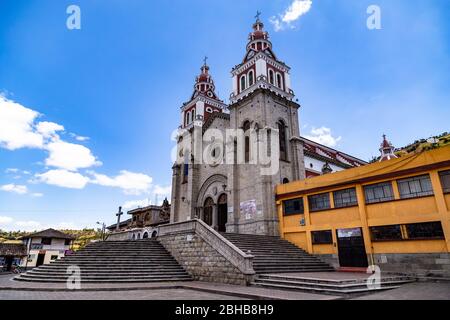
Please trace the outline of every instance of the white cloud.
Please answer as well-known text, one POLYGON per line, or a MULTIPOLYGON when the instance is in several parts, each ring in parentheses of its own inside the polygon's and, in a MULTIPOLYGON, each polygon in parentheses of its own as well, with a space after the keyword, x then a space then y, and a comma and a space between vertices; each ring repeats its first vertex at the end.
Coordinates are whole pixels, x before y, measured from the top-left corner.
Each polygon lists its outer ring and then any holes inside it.
POLYGON ((37 198, 43 197, 45 195, 42 193, 32 193, 31 196, 37 198))
POLYGON ((78 141, 82 142, 86 141, 90 139, 89 137, 79 136, 77 136, 74 138, 78 141))
POLYGON ((157 185, 154 186, 153 192, 155 195, 162 196, 170 197, 171 193, 171 186, 164 187, 157 185))
POLYGON ((34 231, 40 229, 41 229, 41 223, 40 223, 36 221, 16 221, 14 224, 14 225, 22 230, 29 231, 34 231))
POLYGON ((43 136, 35 131, 33 125, 34 121, 39 115, 39 113, 33 110, 27 108, 0 95, 0 146, 10 150, 14 150, 22 148, 42 148, 44 144, 43 136))
POLYGON ((32 220, 28 220, 18 221, 10 217, 4 217, 0 216, 0 229, 8 231, 15 231, 19 230, 31 232, 32 231, 44 230, 50 228, 61 230, 80 230, 85 227, 72 222, 53 222, 49 224, 47 223, 43 223, 36 221, 32 220))
MULTIPOLYGON (((57 132, 64 131, 64 126, 53 122, 43 121, 35 123, 35 120, 41 115, 36 111, 25 107, 0 95, 0 146, 10 150, 14 150, 27 147, 47 150, 49 155, 45 162, 47 166, 52 166, 58 168, 75 171, 81 168, 87 168, 101 164, 92 153, 90 149, 78 144, 69 143, 61 140, 57 132)), ((88 137, 81 137, 74 135, 78 141, 85 141, 88 137)))
POLYGON ((54 136, 58 131, 64 131, 64 127, 63 126, 53 122, 49 122, 45 121, 43 122, 39 122, 36 126, 37 131, 44 137, 46 138, 54 136))
POLYGON ((9 174, 12 173, 18 173, 19 171, 19 169, 15 168, 7 168, 5 171, 5 173, 9 174))
POLYGON ((13 222, 13 218, 4 216, 0 216, 0 226, 2 225, 6 225, 11 223, 13 222))
POLYGON ((82 189, 86 186, 90 179, 78 173, 72 172, 65 170, 59 169, 57 170, 51 170, 46 172, 42 174, 36 174, 35 177, 37 182, 42 182, 47 184, 66 188, 75 189, 82 189))
POLYGON ((305 138, 311 140, 329 147, 335 147, 342 138, 341 136, 337 137, 333 137, 331 133, 331 129, 326 127, 322 127, 318 128, 313 128, 310 133, 309 135, 305 135, 305 138))
POLYGON ((15 193, 18 194, 25 194, 29 191, 28 190, 27 186, 21 185, 11 184, 6 185, 0 186, 0 190, 2 191, 15 193))
POLYGON ((150 187, 153 179, 149 176, 141 173, 135 173, 124 170, 117 176, 112 178, 102 174, 98 174, 94 172, 89 172, 93 177, 90 183, 101 185, 101 186, 116 187, 121 188, 125 194, 130 195, 138 195, 149 192, 150 187))
POLYGON ((136 208, 140 208, 145 207, 151 205, 151 201, 148 199, 144 199, 142 200, 134 200, 125 202, 122 207, 123 207, 124 210, 128 210, 136 208))
POLYGON ((274 16, 270 18, 270 22, 273 24, 275 31, 280 31, 288 27, 292 27, 292 23, 296 21, 303 15, 307 13, 311 9, 312 5, 312 0, 293 0, 293 1, 283 14, 278 15, 278 17, 274 16))
POLYGON ((58 140, 48 144, 46 148, 49 152, 49 157, 45 161, 46 165, 68 170, 75 171, 81 168, 89 168, 89 167, 101 165, 101 164, 92 153, 91 150, 82 145, 74 144, 58 140))
POLYGON ((89 137, 81 136, 77 135, 73 133, 70 133, 70 136, 74 138, 78 141, 82 142, 90 140, 90 138, 89 137))

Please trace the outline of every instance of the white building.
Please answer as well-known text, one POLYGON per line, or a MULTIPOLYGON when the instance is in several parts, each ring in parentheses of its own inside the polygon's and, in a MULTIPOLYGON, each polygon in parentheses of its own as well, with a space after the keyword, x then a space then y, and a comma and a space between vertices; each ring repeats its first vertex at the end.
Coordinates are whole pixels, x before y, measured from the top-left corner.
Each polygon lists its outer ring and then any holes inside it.
POLYGON ((32 234, 22 238, 23 241, 26 246, 28 255, 28 262, 25 258, 22 267, 33 268, 41 265, 50 263, 50 262, 64 257, 71 248, 74 238, 73 236, 64 233, 53 229, 48 229, 43 231, 32 234))

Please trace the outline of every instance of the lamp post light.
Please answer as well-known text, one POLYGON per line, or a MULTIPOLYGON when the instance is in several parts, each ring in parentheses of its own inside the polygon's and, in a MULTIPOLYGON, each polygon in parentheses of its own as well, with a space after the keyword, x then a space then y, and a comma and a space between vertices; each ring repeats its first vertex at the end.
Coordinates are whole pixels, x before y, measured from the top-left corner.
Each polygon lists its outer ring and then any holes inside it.
POLYGON ((102 226, 102 231, 101 235, 102 237, 102 241, 105 241, 105 237, 106 225, 103 221, 103 223, 97 222, 97 224, 102 226))

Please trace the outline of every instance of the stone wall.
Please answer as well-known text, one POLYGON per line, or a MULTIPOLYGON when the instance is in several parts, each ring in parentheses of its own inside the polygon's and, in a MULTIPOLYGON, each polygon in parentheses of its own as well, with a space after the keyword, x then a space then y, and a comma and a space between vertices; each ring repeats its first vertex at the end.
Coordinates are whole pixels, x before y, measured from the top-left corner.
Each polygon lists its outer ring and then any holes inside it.
POLYGON ((374 254, 375 263, 380 266, 382 272, 394 272, 410 274, 419 276, 440 277, 450 278, 450 253, 428 253, 426 254, 374 254))
POLYGON ((244 253, 199 219, 165 226, 160 228, 160 233, 158 240, 186 270, 195 280, 202 281, 241 285, 245 285, 252 281, 255 273, 253 269, 252 262, 253 257, 244 253))
POLYGON ((334 268, 337 269, 340 267, 339 264, 339 259, 337 254, 323 254, 317 255, 318 254, 314 255, 319 258, 322 261, 328 264, 334 268))

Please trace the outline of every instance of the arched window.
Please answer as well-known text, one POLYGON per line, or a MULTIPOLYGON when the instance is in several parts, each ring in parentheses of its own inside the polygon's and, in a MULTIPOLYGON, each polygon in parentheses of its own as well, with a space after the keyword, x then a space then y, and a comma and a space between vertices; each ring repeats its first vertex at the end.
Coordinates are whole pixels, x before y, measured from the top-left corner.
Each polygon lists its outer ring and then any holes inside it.
POLYGON ((192 119, 191 117, 192 121, 192 123, 195 119, 196 110, 194 108, 191 113, 192 119))
POLYGON ((283 184, 288 184, 290 182, 288 178, 284 178, 283 180, 283 184))
POLYGON ((284 122, 280 120, 278 123, 279 137, 280 158, 280 160, 287 160, 287 154, 286 135, 286 128, 284 122))
POLYGON ((187 112, 186 115, 186 125, 189 125, 190 123, 190 112, 187 112))
POLYGON ((210 226, 212 225, 212 219, 214 202, 211 198, 207 198, 205 201, 204 206, 203 217, 203 221, 210 226))
POLYGON ((270 84, 274 84, 274 74, 273 70, 269 69, 269 82, 270 84))
POLYGON ((252 86, 254 83, 254 73, 252 69, 248 74, 248 82, 249 86, 252 86))
POLYGON ((246 88, 246 77, 247 76, 243 75, 240 80, 240 86, 241 92, 245 90, 246 88))
POLYGON ((281 89, 283 89, 282 78, 281 74, 277 73, 276 77, 277 79, 277 86, 281 89))
POLYGON ((245 163, 248 163, 250 160, 250 123, 251 122, 248 121, 244 122, 243 127, 245 138, 245 147, 244 145, 245 151, 245 163))

